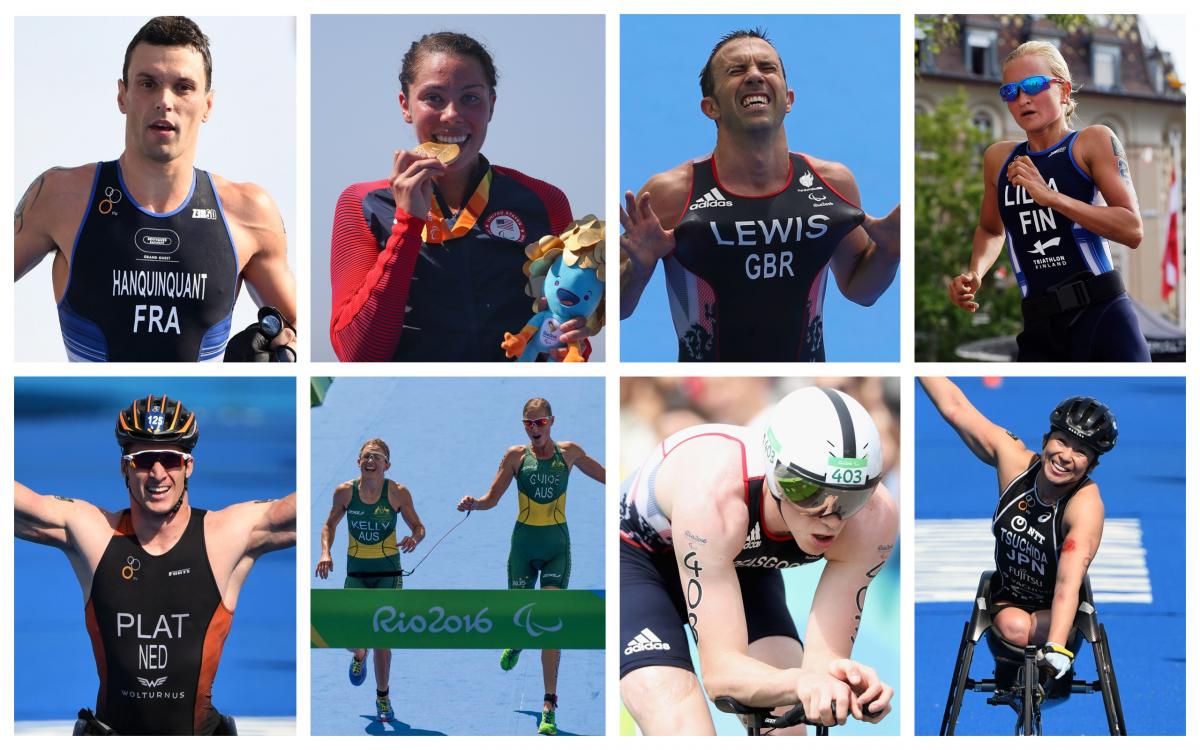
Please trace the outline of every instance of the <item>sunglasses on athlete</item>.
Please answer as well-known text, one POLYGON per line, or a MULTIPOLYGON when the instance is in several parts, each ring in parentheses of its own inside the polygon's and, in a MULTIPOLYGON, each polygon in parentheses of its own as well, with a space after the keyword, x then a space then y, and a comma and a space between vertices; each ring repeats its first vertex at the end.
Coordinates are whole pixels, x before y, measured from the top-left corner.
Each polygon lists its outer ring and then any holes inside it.
POLYGON ((372 460, 378 463, 383 462, 390 462, 387 456, 381 453, 373 452, 368 452, 360 455, 359 460, 361 461, 372 460))
MULTIPOLYGON (((796 471, 795 467, 786 467, 780 464, 776 466, 774 477, 785 499, 794 507, 820 517, 837 514, 842 519, 848 518, 863 508, 872 496, 880 478, 869 480, 858 486, 831 486, 800 475, 796 471)), ((856 470, 861 478, 866 473, 859 469, 844 470, 843 474, 852 479, 852 475, 856 470)))
POLYGON ((122 456, 123 460, 130 463, 139 470, 151 470, 155 464, 161 464, 165 470, 174 470, 180 468, 186 460, 191 460, 193 456, 189 453, 169 450, 144 450, 122 456))
POLYGON ((1017 99, 1020 91, 1028 95, 1033 96, 1047 89, 1053 83, 1066 83, 1064 79, 1042 75, 1035 75, 1017 82, 1004 83, 999 89, 999 96, 1006 102, 1012 102, 1017 99))
POLYGON ((529 419, 523 419, 521 420, 524 426, 528 428, 531 427, 544 427, 551 423, 552 417, 539 417, 541 418, 529 419))

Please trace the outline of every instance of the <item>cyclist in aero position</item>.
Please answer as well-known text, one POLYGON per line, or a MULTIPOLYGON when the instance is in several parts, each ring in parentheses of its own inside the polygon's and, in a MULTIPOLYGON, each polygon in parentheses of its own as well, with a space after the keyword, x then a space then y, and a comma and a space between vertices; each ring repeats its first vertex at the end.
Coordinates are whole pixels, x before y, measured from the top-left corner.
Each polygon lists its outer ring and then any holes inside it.
MULTIPOLYGON (((553 440, 550 433, 554 420, 550 403, 544 398, 532 398, 524 405, 522 422, 530 443, 507 448, 488 493, 478 498, 466 495, 457 505, 458 511, 487 510, 497 504, 515 477, 518 485, 518 517, 513 531, 508 567, 508 588, 513 589, 534 588, 540 575, 542 589, 564 589, 568 587, 571 565, 570 539, 565 518, 566 488, 572 466, 603 485, 606 469, 575 442, 553 440)), ((561 652, 557 649, 541 651, 545 692, 539 734, 556 734, 557 678, 561 652)), ((499 665, 506 671, 516 666, 520 649, 504 649, 499 665)))
POLYGON ((850 660, 869 584, 885 564, 897 536, 898 512, 890 493, 880 484, 883 460, 880 435, 868 412, 850 396, 829 388, 807 387, 791 393, 771 409, 763 431, 712 423, 688 428, 666 438, 621 488, 621 697, 644 734, 714 734, 714 727, 691 660, 683 625, 689 625, 697 644, 704 687, 710 698, 729 696, 751 707, 803 707, 808 718, 826 725, 843 724, 849 717, 877 723, 890 709, 892 691, 869 666, 850 660), (803 641, 787 608, 781 569, 820 561, 825 561, 803 641))
POLYGON ((1093 398, 1078 396, 1064 400, 1053 410, 1040 452, 1030 451, 1019 438, 985 418, 952 382, 944 378, 921 378, 921 384, 938 411, 978 458, 996 469, 1000 496, 992 521, 996 563, 990 608, 995 629, 1002 638, 1019 647, 1043 644, 1042 656, 1061 679, 1071 667, 1075 655, 1065 647, 1073 625, 1083 579, 1101 541, 1105 513, 1098 486, 1090 477, 1101 456, 1115 446, 1117 435, 1116 419, 1108 407, 1093 398))
POLYGON ((192 455, 199 437, 196 416, 181 403, 164 395, 136 401, 118 415, 115 434, 122 451, 120 470, 128 491, 129 508, 109 512, 83 500, 41 494, 15 482, 15 530, 17 538, 62 549, 71 563, 84 594, 87 629, 92 643, 100 682, 95 712, 81 710, 75 735, 236 735, 234 721, 213 706, 212 689, 224 645, 245 580, 259 556, 295 545, 295 494, 274 502, 260 501, 233 504, 210 512, 192 506, 188 483, 196 465, 192 455))
MULTIPOLYGON (((399 552, 412 552, 425 536, 425 529, 415 510, 411 493, 406 487, 384 476, 390 465, 390 449, 381 438, 371 438, 361 447, 358 459, 360 478, 343 483, 335 490, 331 511, 322 529, 321 554, 315 573, 324 580, 333 569, 331 549, 337 526, 343 517, 347 517, 348 534, 346 589, 402 588, 403 578, 399 552), (399 517, 408 525, 411 534, 396 542, 396 528, 399 517)), ((394 717, 389 692, 391 649, 374 649, 376 681, 376 714, 379 721, 391 721, 394 717)), ((348 678, 355 687, 365 682, 367 649, 354 649, 348 678)))
POLYGON ((1023 142, 1005 141, 992 144, 984 154, 984 194, 968 269, 949 283, 950 300, 968 312, 978 311, 977 295, 982 280, 1007 242, 1012 267, 1020 287, 1024 328, 1017 338, 1019 361, 1150 361, 1149 352, 1134 309, 1110 256, 1108 239, 1136 249, 1143 237, 1142 221, 1123 146, 1107 125, 1093 125, 1076 132, 1069 127, 1076 106, 1070 72, 1059 50, 1047 42, 1031 41, 1016 48, 1005 60, 1000 95, 1028 139, 1023 142))

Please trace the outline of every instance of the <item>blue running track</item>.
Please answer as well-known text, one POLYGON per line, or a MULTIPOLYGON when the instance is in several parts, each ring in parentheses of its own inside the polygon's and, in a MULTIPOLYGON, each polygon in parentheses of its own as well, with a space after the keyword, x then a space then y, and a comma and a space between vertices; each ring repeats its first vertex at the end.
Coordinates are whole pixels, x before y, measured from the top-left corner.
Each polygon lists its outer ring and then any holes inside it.
MULTIPOLYGON (((339 377, 333 381, 323 406, 312 408, 312 458, 311 577, 313 588, 341 588, 344 582, 347 532, 343 519, 333 546, 334 571, 326 581, 312 576, 320 551, 320 535, 336 486, 359 475, 356 460, 360 446, 369 438, 380 437, 388 443, 393 458, 389 476, 408 487, 428 535, 424 543, 402 561, 410 570, 462 516, 454 507, 464 495, 480 496, 488 489, 505 449, 528 441, 520 421, 522 405, 532 396, 549 399, 556 419, 552 437, 576 442, 604 465, 604 380, 600 378, 406 378, 384 379, 339 377)), ((539 653, 525 652, 512 672, 500 671, 498 650, 394 650, 389 691, 396 720, 385 725, 375 720, 373 660, 369 658, 367 681, 355 688, 348 681, 349 652, 338 649, 311 650, 312 734, 320 735, 536 735, 544 693, 539 653)), ((509 544, 516 513, 516 482, 493 510, 475 512, 441 544, 403 585, 409 589, 505 588, 509 544)), ((567 518, 572 542, 571 588, 604 589, 604 487, 573 470, 568 490, 567 518)), ((563 650, 559 674, 559 735, 600 735, 604 733, 604 653, 598 650, 563 650)))
MULTIPOLYGON (((1129 734, 1142 735, 1183 735, 1186 715, 1185 646, 1185 386, 1183 378, 1010 378, 985 383, 979 379, 955 380, 982 414, 1019 436, 1031 450, 1039 449, 1050 411, 1061 399, 1077 394, 1092 395, 1110 406, 1118 419, 1119 437, 1116 449, 1104 457, 1094 473, 1106 508, 1105 536, 1090 571, 1099 619, 1107 629, 1129 734)), ((918 386, 915 399, 916 497, 915 729, 918 735, 938 734, 961 632, 980 573, 991 564, 992 546, 989 525, 998 494, 995 472, 972 455, 918 386)), ((1047 735, 1107 735, 1101 696, 1083 694, 1044 712, 1043 729, 1047 735)), ((1010 708, 988 706, 982 693, 965 695, 957 734, 1011 735, 1016 716, 1010 708)), ((991 677, 992 658, 981 640, 970 676, 991 677)), ((1096 679, 1091 647, 1084 645, 1076 662, 1080 679, 1096 679)))

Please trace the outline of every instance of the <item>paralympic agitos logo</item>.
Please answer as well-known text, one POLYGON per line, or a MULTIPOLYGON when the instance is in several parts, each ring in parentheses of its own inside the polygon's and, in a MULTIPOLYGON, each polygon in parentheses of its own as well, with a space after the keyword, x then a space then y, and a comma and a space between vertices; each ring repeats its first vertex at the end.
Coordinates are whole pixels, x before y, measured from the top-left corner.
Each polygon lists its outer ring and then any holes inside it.
POLYGON ((514 615, 513 622, 517 627, 523 627, 531 637, 538 637, 544 633, 557 632, 563 628, 563 623, 560 618, 554 625, 545 625, 534 622, 531 614, 536 603, 532 602, 518 609, 514 615))

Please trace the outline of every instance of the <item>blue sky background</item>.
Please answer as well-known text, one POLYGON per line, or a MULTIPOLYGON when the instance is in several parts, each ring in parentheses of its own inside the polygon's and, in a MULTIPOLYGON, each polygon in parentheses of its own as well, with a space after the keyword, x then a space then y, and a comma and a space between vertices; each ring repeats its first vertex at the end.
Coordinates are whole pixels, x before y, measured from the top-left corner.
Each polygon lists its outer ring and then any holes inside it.
MULTIPOLYGON (((116 159, 123 151, 125 119, 116 106, 117 89, 127 44, 153 13, 131 17, 15 18, 14 135, 16 148, 13 156, 14 200, 18 200, 37 176, 52 166, 72 167, 96 161, 116 159)), ((210 39, 215 97, 211 116, 200 132, 196 166, 237 182, 251 182, 263 187, 274 200, 289 231, 288 252, 293 274, 302 279, 301 262, 308 262, 297 245, 296 95, 296 23, 293 17, 217 17, 191 16, 210 39)), ((17 361, 66 361, 52 288, 49 257, 14 286, 15 306, 21 313, 21 325, 15 327, 14 349, 17 361)), ((233 329, 235 333, 256 320, 257 306, 243 290, 234 309, 233 329)), ((301 308, 301 336, 306 335, 308 311, 301 308)))
MULTIPOLYGON (((491 52, 498 72, 497 103, 482 152, 491 163, 510 167, 559 187, 567 195, 576 218, 591 213, 605 219, 604 190, 604 66, 605 54, 604 17, 597 15, 431 15, 312 15, 312 101, 311 140, 312 317, 313 321, 312 360, 336 361, 328 336, 331 301, 329 254, 333 214, 338 196, 349 184, 388 177, 394 150, 416 145, 413 129, 403 121, 398 103, 400 62, 411 43, 427 32, 456 31, 474 36, 491 52)), ((603 360, 603 336, 593 337, 593 361, 603 360)))
MULTIPOLYGON (((785 122, 790 149, 846 164, 855 175, 867 213, 882 217, 900 201, 899 17, 895 15, 808 15, 800 16, 624 15, 621 19, 621 135, 620 190, 637 190, 654 174, 711 152, 715 142, 715 125, 701 114, 698 75, 715 42, 731 29, 764 26, 781 55, 796 102, 785 122)), ((825 339, 828 359, 844 361, 894 361, 899 359, 899 277, 873 307, 866 309, 844 299, 831 278, 825 302, 825 339)), ((624 361, 675 361, 678 349, 659 266, 634 315, 621 325, 621 354, 624 361)))

